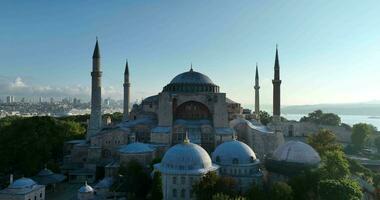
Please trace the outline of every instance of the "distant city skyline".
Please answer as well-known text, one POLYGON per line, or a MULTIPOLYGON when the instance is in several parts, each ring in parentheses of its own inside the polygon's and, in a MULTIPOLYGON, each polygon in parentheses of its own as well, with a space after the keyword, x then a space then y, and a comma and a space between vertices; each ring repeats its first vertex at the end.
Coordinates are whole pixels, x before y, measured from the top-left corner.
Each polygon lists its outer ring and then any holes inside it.
POLYGON ((258 61, 261 90, 261 101, 263 105, 271 105, 273 88, 272 84, 275 50, 275 44, 279 43, 279 54, 282 84, 282 105, 292 105, 334 103, 366 102, 380 99, 379 85, 378 81, 380 72, 380 37, 378 26, 380 22, 380 1, 368 1, 364 4, 356 1, 306 1, 237 1, 182 1, 115 1, 111 2, 69 1, 62 3, 47 1, 4 1, 0 3, 0 45, 0 95, 3 100, 8 94, 16 97, 75 97, 89 101, 91 76, 91 58, 96 36, 98 36, 102 58, 103 84, 102 98, 123 99, 123 77, 125 58, 129 60, 131 87, 131 102, 156 94, 176 75, 188 70, 192 62, 194 70, 206 74, 230 97, 243 105, 254 104, 254 87, 255 66, 258 61))

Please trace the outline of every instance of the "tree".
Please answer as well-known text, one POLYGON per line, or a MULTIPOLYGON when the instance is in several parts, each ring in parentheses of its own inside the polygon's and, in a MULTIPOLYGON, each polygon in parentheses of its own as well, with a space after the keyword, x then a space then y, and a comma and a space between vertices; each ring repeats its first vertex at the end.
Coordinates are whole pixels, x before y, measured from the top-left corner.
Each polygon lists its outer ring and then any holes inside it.
POLYGON ((272 118, 268 112, 260 110, 259 114, 260 120, 260 122, 264 125, 266 125, 272 121, 272 118))
POLYGON ((213 195, 218 193, 222 193, 229 196, 234 197, 235 197, 237 193, 236 190, 236 183, 233 178, 222 177, 218 176, 215 172, 209 172, 193 185, 193 190, 198 200, 208 200, 212 199, 213 195))
POLYGON ((302 172, 298 175, 291 178, 288 182, 288 183, 291 187, 293 191, 293 196, 295 200, 314 199, 316 199, 317 195, 317 185, 319 181, 319 175, 318 171, 314 170, 307 170, 302 172))
POLYGON ((129 198, 142 199, 146 199, 148 193, 149 193, 151 185, 151 181, 149 176, 144 170, 142 166, 136 161, 132 160, 125 166, 121 166, 119 169, 119 173, 121 176, 120 184, 119 182, 118 184, 113 186, 114 190, 122 192, 125 192, 129 198))
POLYGON ((0 173, 13 173, 16 175, 34 176, 38 171, 42 169, 45 164, 55 165, 62 160, 63 154, 62 148, 65 141, 73 139, 80 139, 84 138, 85 130, 80 124, 72 121, 64 121, 49 117, 32 117, 30 118, 18 118, 6 119, 6 123, 1 124, 5 126, 0 127, 0 173))
POLYGON ((151 200, 161 200, 163 199, 162 188, 161 173, 157 171, 155 171, 153 177, 152 184, 149 195, 148 199, 151 200))
POLYGON ((369 136, 373 134, 375 130, 374 126, 369 124, 363 123, 360 123, 353 125, 351 139, 351 141, 356 149, 361 150, 369 136))
POLYGON ((272 186, 270 190, 269 196, 271 200, 292 200, 293 198, 293 193, 292 189, 287 183, 283 182, 275 182, 272 186))
POLYGON ((267 195, 263 189, 264 188, 258 185, 254 184, 253 184, 250 189, 246 192, 246 196, 248 200, 264 200, 268 199, 267 195))
POLYGON ((323 159, 323 163, 321 168, 320 169, 320 175, 321 179, 341 179, 345 178, 350 175, 349 166, 348 160, 344 157, 344 153, 341 151, 327 151, 329 152, 325 152, 325 156, 321 159, 323 159))
POLYGON ((380 136, 378 136, 377 138, 376 136, 374 143, 376 147, 378 152, 380 153, 380 136))
POLYGON ((333 113, 324 113, 320 110, 317 110, 313 112, 308 114, 308 116, 305 116, 300 119, 300 122, 309 122, 317 124, 334 126, 338 126, 341 124, 341 120, 339 116, 333 113))
POLYGON ((245 198, 243 197, 231 197, 228 195, 222 193, 218 193, 212 196, 212 200, 245 200, 245 198))
POLYGON ((335 134, 331 131, 326 129, 320 129, 317 134, 313 134, 308 137, 307 139, 307 143, 311 146, 322 156, 328 151, 342 150, 342 146, 336 143, 336 138, 335 134))
POLYGON ((327 200, 335 200, 339 199, 352 200, 359 200, 361 199, 363 195, 360 188, 359 184, 355 181, 351 179, 332 180, 327 179, 329 180, 323 180, 319 182, 318 186, 320 199, 327 200))

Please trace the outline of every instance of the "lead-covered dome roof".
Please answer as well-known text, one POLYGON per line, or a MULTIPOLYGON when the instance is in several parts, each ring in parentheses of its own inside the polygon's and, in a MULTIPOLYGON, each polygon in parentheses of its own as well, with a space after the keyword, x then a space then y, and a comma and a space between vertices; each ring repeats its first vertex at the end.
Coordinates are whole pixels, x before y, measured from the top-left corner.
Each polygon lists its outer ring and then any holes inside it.
POLYGON ((185 72, 180 74, 173 78, 169 84, 164 87, 164 91, 175 92, 219 92, 219 87, 213 83, 213 81, 207 76, 199 72, 194 71, 192 68, 187 72, 185 72))
POLYGON ((129 143, 131 144, 121 146, 118 151, 121 153, 131 154, 144 153, 149 153, 154 151, 153 147, 152 149, 148 144, 137 142, 133 142, 135 143, 129 143))
POLYGON ((206 151, 200 146, 196 144, 189 142, 185 142, 176 145, 170 148, 165 154, 160 164, 154 166, 160 171, 165 173, 186 174, 193 174, 206 173, 209 171, 213 171, 219 168, 217 165, 213 165, 210 157, 206 151))
POLYGON ((207 76, 201 73, 195 71, 191 69, 190 71, 182 73, 173 78, 171 82, 169 83, 174 84, 210 84, 214 84, 211 79, 207 76))
POLYGON ((13 189, 17 189, 30 188, 38 184, 34 181, 32 179, 23 177, 23 178, 18 179, 16 180, 11 184, 10 184, 8 188, 13 189))
POLYGON ((256 162, 256 156, 252 149, 247 145, 244 143, 237 140, 231 140, 233 141, 228 141, 221 144, 216 148, 212 155, 212 158, 213 162, 222 165, 227 165, 238 164, 236 165, 245 164, 251 164, 256 162))
POLYGON ((309 145, 305 143, 298 141, 289 141, 279 146, 274 152, 272 158, 273 160, 291 163, 297 163, 309 165, 315 165, 320 163, 321 159, 318 153, 309 145))

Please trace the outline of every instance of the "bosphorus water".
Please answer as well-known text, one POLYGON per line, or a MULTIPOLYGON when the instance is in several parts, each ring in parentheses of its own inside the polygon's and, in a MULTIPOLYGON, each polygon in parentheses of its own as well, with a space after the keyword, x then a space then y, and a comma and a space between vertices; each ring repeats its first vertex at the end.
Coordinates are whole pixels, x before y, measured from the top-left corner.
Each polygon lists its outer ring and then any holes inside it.
MULTIPOLYGON (((347 124, 351 126, 357 123, 366 123, 374 125, 379 131, 380 129, 380 117, 378 116, 373 116, 355 115, 339 115, 340 119, 341 117, 341 122, 347 124)), ((308 115, 306 114, 282 114, 282 116, 289 120, 295 120, 299 121, 302 117, 308 115)))

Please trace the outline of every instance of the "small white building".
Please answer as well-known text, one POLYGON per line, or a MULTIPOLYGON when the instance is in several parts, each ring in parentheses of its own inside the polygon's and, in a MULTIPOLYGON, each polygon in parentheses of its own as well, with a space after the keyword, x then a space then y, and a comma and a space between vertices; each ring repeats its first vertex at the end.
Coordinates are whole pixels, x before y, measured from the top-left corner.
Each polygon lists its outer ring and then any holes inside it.
POLYGON ((232 177, 236 182, 238 187, 241 191, 245 191, 250 188, 252 184, 256 184, 260 185, 262 182, 263 174, 260 168, 260 160, 256 158, 256 156, 252 149, 246 144, 235 139, 231 141, 225 142, 219 145, 212 154, 212 162, 220 166, 219 172, 221 176, 232 177))
POLYGON ((34 181, 32 179, 26 178, 20 178, 13 182, 12 180, 13 178, 11 174, 11 178, 10 185, 6 188, 0 191, 0 200, 44 200, 45 198, 45 186, 43 185, 39 185, 34 181))
POLYGON ((165 154, 163 158, 161 163, 155 165, 154 168, 162 174, 163 199, 167 200, 176 199, 195 199, 195 195, 192 190, 192 185, 197 181, 204 175, 209 172, 213 171, 218 172, 219 166, 212 163, 211 159, 207 152, 200 146, 196 144, 190 142, 187 137, 186 137, 183 143, 178 144, 170 148, 165 154))

